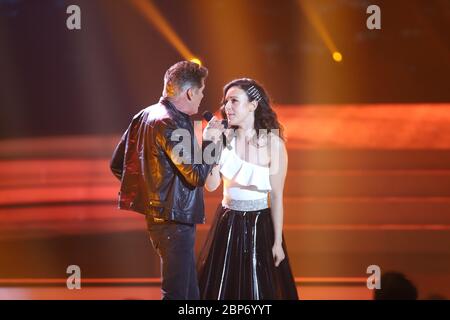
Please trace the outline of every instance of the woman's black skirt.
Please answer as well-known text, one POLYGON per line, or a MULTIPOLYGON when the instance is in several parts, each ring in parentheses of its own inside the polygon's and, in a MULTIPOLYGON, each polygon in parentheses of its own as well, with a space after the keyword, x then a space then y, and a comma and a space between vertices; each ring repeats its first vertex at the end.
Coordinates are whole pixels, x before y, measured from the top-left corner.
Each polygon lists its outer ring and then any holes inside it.
POLYGON ((296 287, 290 266, 286 247, 283 237, 283 249, 286 257, 279 266, 275 267, 272 251, 274 240, 274 234, 270 208, 257 211, 249 211, 245 212, 232 210, 219 205, 214 221, 207 238, 205 245, 200 254, 198 264, 200 295, 202 299, 250 300, 271 299, 298 299, 296 287))

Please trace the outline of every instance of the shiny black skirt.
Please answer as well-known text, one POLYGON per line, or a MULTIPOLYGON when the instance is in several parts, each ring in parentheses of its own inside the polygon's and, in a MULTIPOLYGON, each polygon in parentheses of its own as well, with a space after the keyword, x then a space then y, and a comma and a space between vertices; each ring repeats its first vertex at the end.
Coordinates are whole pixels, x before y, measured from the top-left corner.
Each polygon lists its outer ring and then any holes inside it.
POLYGON ((286 246, 283 238, 283 248, 286 258, 275 268, 272 250, 274 239, 274 234, 270 208, 258 211, 251 211, 245 212, 233 210, 219 206, 213 223, 208 235, 205 245, 200 254, 198 261, 198 270, 200 293, 201 299, 216 300, 225 300, 298 299, 296 287, 290 266, 286 246))

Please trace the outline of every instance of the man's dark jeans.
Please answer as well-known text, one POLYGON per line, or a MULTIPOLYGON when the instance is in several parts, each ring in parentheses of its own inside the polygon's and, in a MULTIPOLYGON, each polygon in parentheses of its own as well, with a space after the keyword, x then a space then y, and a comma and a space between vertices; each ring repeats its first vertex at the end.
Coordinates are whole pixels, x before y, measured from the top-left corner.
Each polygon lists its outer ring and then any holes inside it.
POLYGON ((171 222, 158 223, 154 223, 151 217, 147 217, 147 224, 152 244, 160 257, 161 261, 162 289, 162 300, 196 300, 200 299, 198 284, 194 250, 196 225, 175 223, 171 222))

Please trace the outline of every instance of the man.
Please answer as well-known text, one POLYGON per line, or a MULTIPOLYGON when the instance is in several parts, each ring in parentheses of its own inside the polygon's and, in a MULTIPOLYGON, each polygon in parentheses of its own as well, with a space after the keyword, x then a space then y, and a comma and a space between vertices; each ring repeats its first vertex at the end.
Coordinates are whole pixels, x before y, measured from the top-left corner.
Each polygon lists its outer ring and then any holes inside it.
POLYGON ((145 214, 151 241, 161 260, 162 286, 162 299, 199 299, 199 293, 194 253, 195 225, 204 222, 203 186, 207 176, 220 155, 221 146, 220 142, 210 145, 214 141, 220 141, 219 137, 224 129, 216 119, 210 121, 203 134, 203 149, 214 149, 212 161, 206 162, 202 159, 198 165, 194 160, 194 152, 202 151, 196 141, 190 116, 197 113, 202 97, 208 72, 206 68, 187 61, 182 61, 169 68, 165 74, 163 96, 158 103, 142 110, 135 116, 115 150, 111 162, 111 171, 121 182, 119 197, 119 208, 145 214), (184 132, 188 132, 187 141, 185 135, 182 143, 187 147, 180 152, 180 137, 184 132))

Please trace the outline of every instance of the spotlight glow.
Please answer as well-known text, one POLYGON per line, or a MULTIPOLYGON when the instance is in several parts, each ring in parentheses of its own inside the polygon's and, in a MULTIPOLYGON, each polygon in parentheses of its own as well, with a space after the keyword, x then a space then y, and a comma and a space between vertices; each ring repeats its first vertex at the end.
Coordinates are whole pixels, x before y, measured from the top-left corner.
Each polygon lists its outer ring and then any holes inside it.
POLYGON ((200 67, 202 65, 201 61, 197 58, 194 58, 190 59, 190 61, 199 65, 200 67))
POLYGON ((337 62, 341 62, 342 60, 342 54, 340 52, 336 51, 334 51, 332 56, 335 61, 337 62))

